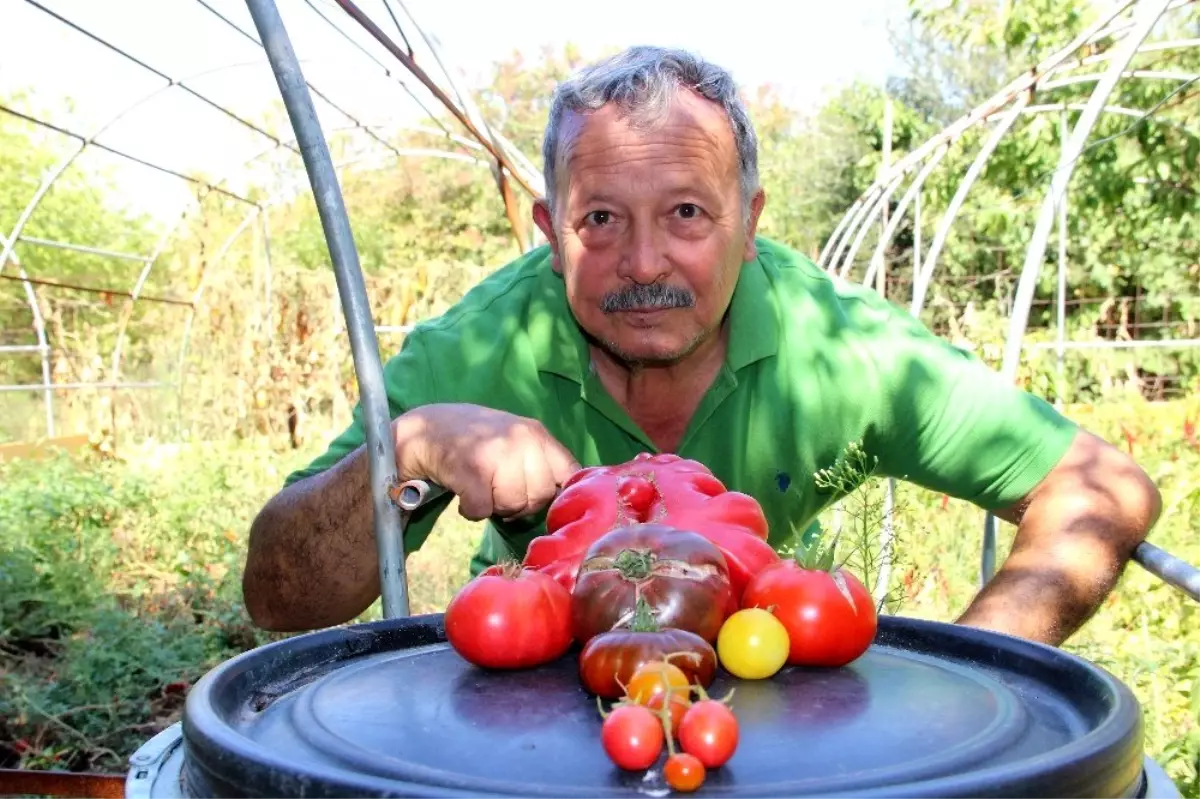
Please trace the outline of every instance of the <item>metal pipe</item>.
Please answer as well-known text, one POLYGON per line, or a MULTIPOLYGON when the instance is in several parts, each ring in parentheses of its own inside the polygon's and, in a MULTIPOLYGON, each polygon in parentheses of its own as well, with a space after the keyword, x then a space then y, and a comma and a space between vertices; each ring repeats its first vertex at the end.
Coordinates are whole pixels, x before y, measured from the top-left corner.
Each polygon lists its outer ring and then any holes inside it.
POLYGON ((976 180, 982 173, 984 167, 1002 138, 1009 130, 1027 103, 1029 97, 1023 93, 1016 100, 987 139, 959 184, 954 195, 940 221, 922 267, 914 275, 913 293, 910 310, 914 316, 919 316, 923 308, 926 294, 940 254, 949 234, 951 227, 976 180))
MULTIPOLYGON (((935 153, 916 175, 898 204, 896 209, 877 245, 864 279, 864 285, 869 284, 875 276, 876 264, 882 262, 884 249, 891 241, 905 214, 910 203, 915 199, 919 215, 920 193, 926 180, 942 159, 949 152, 950 146, 948 144, 935 153)), ((914 253, 920 250, 919 219, 914 224, 915 248, 914 253)), ((918 264, 914 259, 914 270, 918 264)))
MULTIPOLYGON (((103 287, 86 286, 34 278, 26 276, 23 271, 17 276, 0 274, 0 280, 16 281, 25 283, 97 294, 129 297, 133 296, 131 292, 103 287)), ((191 302, 182 299, 144 295, 140 297, 141 301, 191 307, 191 302)))
MULTIPOLYGON (((1056 317, 1056 393, 1060 405, 1064 400, 1064 344, 1066 337, 1067 250, 1067 217, 1068 193, 1064 192, 1058 207, 1058 266, 1056 297, 1057 312, 1056 317)), ((1060 143, 1065 146, 1069 129, 1066 108, 1060 113, 1060 143)))
POLYGON ((19 352, 41 352, 45 351, 46 347, 39 345, 0 345, 0 353, 19 352))
POLYGON ((1200 603, 1200 569, 1185 561, 1144 540, 1134 551, 1132 559, 1147 571, 1171 585, 1200 603))
POLYGON ((33 391, 82 390, 101 388, 116 389, 132 389, 170 387, 175 384, 164 382, 135 382, 125 383, 103 382, 95 382, 93 383, 54 383, 32 384, 10 384, 0 385, 0 392, 33 391))
MULTIPOLYGON (((1155 348, 1182 349, 1190 347, 1200 347, 1200 339, 1152 339, 1144 340, 1111 341, 1107 340, 1087 341, 1064 341, 1061 346, 1065 350, 1108 349, 1134 349, 1155 348)), ((1029 350, 1039 350, 1054 349, 1060 346, 1055 342, 1034 342, 1027 345, 1029 350)))
POLYGON ((148 257, 87 246, 21 235, 16 240, 34 245, 108 257, 125 260, 144 262, 150 260, 148 257))
POLYGON ((297 58, 274 0, 246 0, 269 60, 292 125, 296 133, 327 242, 346 319, 363 412, 362 421, 365 430, 384 617, 393 618, 410 615, 403 536, 404 521, 399 508, 390 501, 387 489, 397 482, 397 466, 391 436, 390 418, 381 362, 362 274, 352 232, 331 158, 297 58))
MULTIPOLYGON (((14 242, 0 231, 0 248, 3 248, 3 254, 0 258, 0 269, 10 260, 18 268, 18 277, 22 283, 27 303, 31 313, 37 346, 40 351, 41 369, 44 384, 48 384, 51 378, 50 357, 50 349, 46 332, 45 320, 36 294, 30 282, 27 274, 13 250, 14 242)), ((47 433, 50 438, 55 435, 54 397, 52 391, 46 390, 42 394, 47 433)), ((0 274, 4 278, 10 277, 0 274)))
POLYGON ((1137 28, 1121 45, 1120 53, 1114 55, 1112 62, 1104 77, 1097 85, 1060 156, 1059 168, 1055 172, 1043 202, 1030 243, 1019 280, 1001 367, 1001 376, 1010 381, 1015 378, 1020 359, 1020 352, 1034 290, 1057 208, 1064 194, 1084 145, 1121 74, 1154 24, 1162 14, 1169 0, 1149 0, 1137 10, 1137 28))
MULTIPOLYGON (((1146 0, 1135 12, 1135 26, 1127 38, 1122 41, 1102 79, 1097 84, 1069 139, 1063 146, 1059 163, 1042 204, 1026 255, 1016 291, 1000 372, 1005 381, 1014 382, 1020 361, 1021 351, 1034 291, 1057 208, 1064 195, 1084 145, 1118 80, 1157 20, 1161 17, 1171 0, 1146 0)), ((981 566, 984 584, 990 579, 995 567, 995 520, 989 512, 985 521, 984 549, 981 566)))

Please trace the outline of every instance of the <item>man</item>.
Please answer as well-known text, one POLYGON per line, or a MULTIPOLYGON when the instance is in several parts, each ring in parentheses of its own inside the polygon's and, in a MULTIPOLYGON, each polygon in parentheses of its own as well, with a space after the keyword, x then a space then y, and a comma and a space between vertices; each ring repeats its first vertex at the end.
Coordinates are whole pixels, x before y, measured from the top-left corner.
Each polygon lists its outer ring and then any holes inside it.
MULTIPOLYGON (((634 47, 581 73, 556 89, 543 147, 547 194, 532 213, 548 244, 501 268, 440 317, 417 327, 385 367, 399 477, 432 479, 458 497, 462 516, 490 522, 472 572, 503 557, 522 557, 558 488, 581 465, 618 463, 644 451, 669 451, 704 462, 729 488, 752 494, 763 504, 777 546, 796 524, 807 525, 829 500, 813 487, 812 472, 833 462, 851 440, 879 459, 880 471, 972 502, 1019 526, 1011 556, 957 621, 1058 645, 1093 613, 1160 512, 1160 497, 1149 479, 1129 458, 940 339, 868 289, 839 282, 795 252, 755 235, 766 198, 758 182, 755 133, 727 72, 679 51, 634 47)), ((255 623, 274 630, 302 630, 343 623, 366 609, 379 593, 364 433, 359 418, 263 508, 253 524, 244 583, 246 604, 255 623)), ((420 547, 448 498, 416 513, 406 534, 406 552, 420 547)))

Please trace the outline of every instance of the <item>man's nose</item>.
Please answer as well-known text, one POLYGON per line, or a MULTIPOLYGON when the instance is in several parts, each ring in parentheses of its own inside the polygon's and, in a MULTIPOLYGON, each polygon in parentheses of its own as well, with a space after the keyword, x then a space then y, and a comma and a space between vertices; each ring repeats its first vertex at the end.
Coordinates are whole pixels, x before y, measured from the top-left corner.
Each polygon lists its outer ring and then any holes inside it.
POLYGON ((621 277, 640 284, 653 284, 666 276, 670 270, 661 235, 651 223, 639 222, 632 224, 626 252, 618 271, 621 277))

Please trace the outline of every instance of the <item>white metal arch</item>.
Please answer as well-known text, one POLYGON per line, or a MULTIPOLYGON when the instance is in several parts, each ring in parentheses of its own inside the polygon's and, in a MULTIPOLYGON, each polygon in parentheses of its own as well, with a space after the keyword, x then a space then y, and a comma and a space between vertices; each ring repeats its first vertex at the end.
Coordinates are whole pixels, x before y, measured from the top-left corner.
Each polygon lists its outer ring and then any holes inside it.
MULTIPOLYGON (((1138 55, 1178 49, 1200 48, 1200 39, 1147 40, 1155 26, 1168 12, 1190 5, 1196 0, 1127 0, 1110 8, 1109 12, 1069 44, 1017 78, 965 116, 933 136, 876 179, 847 210, 823 247, 818 262, 828 271, 848 278, 858 249, 868 231, 872 230, 906 175, 921 166, 881 233, 862 280, 870 286, 883 255, 915 200, 919 208, 920 190, 939 160, 970 128, 994 123, 938 222, 930 249, 922 255, 918 238, 914 243, 913 277, 910 313, 920 315, 947 237, 970 191, 997 145, 1022 116, 1058 112, 1063 127, 1062 150, 1039 208, 1033 233, 1026 249, 1005 341, 1001 373, 1008 380, 1015 379, 1037 280, 1056 217, 1065 217, 1065 196, 1068 183, 1100 117, 1105 114, 1145 118, 1166 100, 1150 109, 1130 108, 1108 102, 1120 81, 1171 81, 1179 83, 1171 97, 1200 80, 1200 75, 1181 71, 1131 68, 1138 55), (1032 102, 1036 94, 1092 84, 1085 100, 1032 102), (1112 36, 1112 45, 1097 53, 1077 56, 1083 46, 1095 44, 1112 36), (1074 126, 1068 130, 1066 112, 1078 113, 1074 126), (1100 72, 1072 74, 1079 69, 1102 67, 1100 72)), ((990 513, 985 519, 980 579, 985 583, 995 571, 996 523, 990 513)), ((1161 551, 1142 555, 1143 565, 1161 558, 1161 551)), ((881 537, 884 564, 889 554, 890 539, 881 537)), ((886 591, 886 572, 876 586, 877 597, 886 591)), ((1167 121, 1190 137, 1198 136, 1195 130, 1167 121)), ((1060 245, 1060 291, 1065 276, 1060 245)), ((913 234, 920 235, 919 219, 913 234)))

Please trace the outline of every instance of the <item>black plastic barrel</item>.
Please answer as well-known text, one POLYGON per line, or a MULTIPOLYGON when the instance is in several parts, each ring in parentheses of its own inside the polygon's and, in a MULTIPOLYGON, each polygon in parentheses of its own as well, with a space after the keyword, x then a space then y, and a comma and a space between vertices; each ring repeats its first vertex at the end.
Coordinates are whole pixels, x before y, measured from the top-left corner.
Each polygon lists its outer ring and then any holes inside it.
MULTIPOLYGON (((659 767, 638 773, 622 772, 602 752, 597 702, 580 685, 575 651, 544 667, 518 672, 486 672, 467 663, 446 643, 440 614, 326 630, 296 637, 237 656, 208 673, 189 694, 177 752, 157 741, 144 752, 143 764, 170 751, 173 768, 167 791, 143 768, 139 795, 220 796, 664 796, 668 791, 659 767)), ((786 668, 769 680, 741 681, 720 671, 709 693, 723 697, 731 687, 742 734, 737 753, 724 767, 711 771, 698 796, 975 796, 1136 797, 1179 795, 1143 751, 1142 711, 1129 689, 1101 668, 1058 649, 955 625, 884 616, 875 645, 862 658, 841 669, 786 668)))

